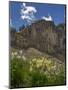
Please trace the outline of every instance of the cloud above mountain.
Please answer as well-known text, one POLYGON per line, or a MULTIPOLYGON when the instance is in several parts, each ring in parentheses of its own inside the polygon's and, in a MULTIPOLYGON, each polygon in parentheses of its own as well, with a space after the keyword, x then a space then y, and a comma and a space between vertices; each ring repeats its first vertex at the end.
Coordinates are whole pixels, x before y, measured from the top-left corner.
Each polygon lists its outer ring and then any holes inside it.
POLYGON ((43 16, 42 18, 43 20, 48 21, 53 21, 52 17, 49 15, 47 16, 49 17, 43 16))
POLYGON ((37 13, 37 9, 35 7, 31 6, 26 6, 26 3, 23 3, 22 6, 21 13, 21 17, 24 21, 25 19, 27 23, 30 24, 35 21, 35 13, 37 13))
MULTIPOLYGON (((38 19, 36 18, 35 15, 37 12, 37 11, 36 7, 32 6, 27 6, 26 3, 22 3, 21 14, 21 19, 25 21, 26 23, 26 24, 30 25, 32 23, 36 20, 38 19)), ((42 19, 46 21, 53 21, 52 17, 50 17, 52 16, 48 14, 48 17, 44 16, 40 17, 40 19, 42 19)))

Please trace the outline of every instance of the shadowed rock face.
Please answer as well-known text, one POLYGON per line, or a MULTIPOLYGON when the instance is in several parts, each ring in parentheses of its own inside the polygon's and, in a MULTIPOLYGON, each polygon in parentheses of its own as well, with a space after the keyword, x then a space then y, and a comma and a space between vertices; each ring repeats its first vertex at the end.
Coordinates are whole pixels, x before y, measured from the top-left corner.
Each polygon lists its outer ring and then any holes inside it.
MULTIPOLYGON (((16 32, 14 36, 14 38, 15 38, 13 42, 10 43, 16 43, 11 47, 15 47, 21 49, 26 48, 24 49, 31 47, 35 48, 41 51, 55 56, 60 59, 63 59, 64 61, 65 57, 65 39, 66 41, 65 32, 65 28, 61 29, 62 28, 57 28, 54 23, 54 22, 42 20, 38 21, 29 26, 28 26, 19 32, 16 32)), ((12 39, 12 34, 11 37, 12 39)))

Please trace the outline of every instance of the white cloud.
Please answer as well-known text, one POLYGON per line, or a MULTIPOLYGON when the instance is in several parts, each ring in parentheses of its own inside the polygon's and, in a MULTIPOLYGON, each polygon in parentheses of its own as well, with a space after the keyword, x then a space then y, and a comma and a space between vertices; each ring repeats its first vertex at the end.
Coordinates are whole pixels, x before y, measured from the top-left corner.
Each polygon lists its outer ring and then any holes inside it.
POLYGON ((24 7, 26 8, 21 9, 21 13, 24 14, 35 13, 38 11, 33 7, 27 6, 24 7))
POLYGON ((32 23, 35 19, 35 14, 37 11, 35 7, 31 6, 26 6, 26 2, 25 4, 24 2, 21 10, 21 17, 22 19, 27 21, 28 22, 32 23))
POLYGON ((43 16, 42 19, 44 19, 46 21, 53 21, 52 17, 49 15, 48 16, 48 17, 43 16))
POLYGON ((27 19, 31 20, 31 18, 27 15, 23 15, 20 17, 24 20, 27 19))
POLYGON ((26 3, 23 3, 24 8, 26 5, 26 3))

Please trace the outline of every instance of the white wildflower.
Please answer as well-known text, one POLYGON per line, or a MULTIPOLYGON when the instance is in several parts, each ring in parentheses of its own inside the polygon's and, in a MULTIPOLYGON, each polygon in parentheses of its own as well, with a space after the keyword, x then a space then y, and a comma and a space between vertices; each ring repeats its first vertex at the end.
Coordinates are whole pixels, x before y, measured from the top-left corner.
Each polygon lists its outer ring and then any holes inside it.
POLYGON ((18 53, 16 52, 14 52, 15 57, 18 53))
POLYGON ((26 58, 23 54, 22 59, 25 60, 26 60, 26 58))
POLYGON ((18 55, 17 58, 20 59, 22 57, 18 55))

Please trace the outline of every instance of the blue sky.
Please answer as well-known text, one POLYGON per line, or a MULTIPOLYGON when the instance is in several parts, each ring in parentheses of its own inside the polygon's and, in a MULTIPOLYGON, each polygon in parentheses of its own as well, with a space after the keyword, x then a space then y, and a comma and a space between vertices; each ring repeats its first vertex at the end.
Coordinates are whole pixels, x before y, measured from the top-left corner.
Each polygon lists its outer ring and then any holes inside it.
MULTIPOLYGON (((64 23, 65 19, 64 17, 65 15, 65 5, 49 4, 45 4, 35 3, 29 3, 31 2, 28 3, 27 1, 26 5, 28 6, 32 6, 36 8, 37 12, 38 13, 35 13, 36 20, 37 19, 41 19, 42 16, 48 16, 48 14, 52 16, 54 23, 57 24, 64 23)), ((22 3, 24 2, 15 2, 11 1, 9 5, 10 7, 10 19, 13 27, 14 27, 18 30, 20 26, 22 26, 24 23, 24 19, 23 21, 21 17, 21 13, 22 3)))

